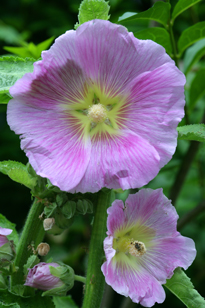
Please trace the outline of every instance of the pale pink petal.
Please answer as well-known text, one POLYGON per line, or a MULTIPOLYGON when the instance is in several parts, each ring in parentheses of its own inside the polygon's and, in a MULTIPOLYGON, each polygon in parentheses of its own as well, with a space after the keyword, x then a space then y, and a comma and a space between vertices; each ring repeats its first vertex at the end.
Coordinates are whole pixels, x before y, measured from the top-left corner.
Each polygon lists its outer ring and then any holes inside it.
POLYGON ((177 140, 177 135, 176 128, 184 115, 184 106, 185 102, 184 97, 184 87, 186 80, 183 74, 172 64, 166 63, 150 72, 146 72, 138 76, 129 85, 130 91, 130 95, 128 99, 129 103, 126 112, 126 123, 127 127, 150 142, 156 149, 160 156, 160 168, 164 166, 170 159, 175 151, 177 140))
POLYGON ((11 229, 0 227, 0 235, 6 236, 11 234, 13 230, 11 229))
POLYGON ((61 190, 67 191, 71 189, 79 183, 87 167, 90 157, 91 148, 90 139, 82 140, 79 135, 79 129, 71 116, 63 113, 58 113, 51 109, 46 109, 43 114, 40 109, 36 109, 28 104, 22 104, 22 102, 15 98, 15 103, 10 102, 8 106, 8 121, 10 125, 17 133, 22 135, 21 148, 25 150, 31 164, 36 171, 38 175, 49 178, 53 185, 55 185, 61 188, 61 190))
POLYGON ((113 188, 117 188, 121 187, 123 190, 131 187, 133 188, 145 185, 149 181, 155 176, 156 176, 159 170, 159 157, 154 147, 149 144, 146 140, 135 134, 130 131, 122 131, 122 135, 113 139, 107 138, 102 139, 92 142, 92 149, 90 157, 91 157, 86 171, 80 183, 71 192, 79 191, 83 193, 87 191, 94 192, 98 191, 102 187, 113 188))

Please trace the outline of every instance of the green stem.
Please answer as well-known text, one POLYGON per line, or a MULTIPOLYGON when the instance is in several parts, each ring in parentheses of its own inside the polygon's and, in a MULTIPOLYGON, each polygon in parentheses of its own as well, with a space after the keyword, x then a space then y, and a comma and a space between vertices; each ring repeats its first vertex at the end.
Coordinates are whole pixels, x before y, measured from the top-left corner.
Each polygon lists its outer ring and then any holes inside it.
POLYGON ((111 196, 111 191, 107 192, 101 191, 99 194, 98 204, 95 210, 94 221, 91 239, 89 251, 89 255, 87 273, 86 281, 85 294, 82 308, 99 308, 101 303, 102 298, 104 289, 105 281, 104 277, 101 271, 101 267, 103 259, 104 254, 103 249, 103 241, 106 235, 107 208, 110 206, 111 196))
POLYGON ((74 279, 77 281, 79 281, 85 284, 86 282, 86 277, 81 276, 77 275, 74 275, 74 279))
POLYGON ((17 247, 17 252, 15 260, 15 266, 19 268, 17 272, 11 276, 11 288, 16 285, 23 284, 25 283, 25 280, 23 270, 23 266, 27 261, 28 257, 32 254, 32 250, 27 248, 33 243, 35 248, 37 247, 37 246, 43 239, 45 232, 43 228, 43 224, 41 220, 39 218, 40 215, 43 211, 44 207, 42 203, 41 203, 36 199, 35 199, 28 214, 26 222, 17 247))

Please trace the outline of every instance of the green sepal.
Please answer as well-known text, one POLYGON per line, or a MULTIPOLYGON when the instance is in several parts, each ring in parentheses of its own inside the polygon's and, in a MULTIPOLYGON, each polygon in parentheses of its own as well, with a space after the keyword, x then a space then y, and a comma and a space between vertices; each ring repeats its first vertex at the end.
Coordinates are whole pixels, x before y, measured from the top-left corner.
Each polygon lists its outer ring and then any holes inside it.
POLYGON ((57 207, 57 205, 54 201, 54 203, 51 203, 44 207, 44 213, 46 216, 47 217, 51 217, 54 213, 57 207))
POLYGON ((36 178, 31 176, 28 172, 27 167, 23 164, 19 162, 13 161, 4 161, 0 162, 0 172, 2 172, 4 174, 9 176, 12 180, 22 184, 24 185, 32 190, 33 190, 37 183, 37 179, 36 178))
POLYGON ((12 248, 12 244, 9 242, 6 243, 0 247, 0 267, 4 267, 9 265, 10 261, 12 261, 14 257, 14 252, 12 248))
POLYGON ((26 263, 25 265, 24 263, 23 270, 25 275, 27 275, 28 269, 31 268, 32 268, 40 262, 40 259, 35 255, 31 255, 28 259, 26 263))
POLYGON ((76 203, 73 201, 67 201, 63 206, 61 210, 64 216, 68 219, 69 219, 74 216, 74 215, 76 211, 76 203))
POLYGON ((65 296, 67 292, 68 291, 73 287, 74 283, 74 272, 72 268, 60 262, 57 263, 59 263, 59 267, 55 267, 49 266, 50 272, 53 276, 57 277, 63 282, 62 286, 43 292, 42 296, 65 296))
POLYGON ((65 204, 68 199, 66 193, 62 192, 63 193, 60 193, 56 195, 56 201, 57 205, 61 207, 64 203, 65 204))
POLYGON ((61 229, 65 229, 69 228, 72 224, 74 220, 74 218, 68 219, 65 217, 60 208, 57 208, 55 212, 53 217, 55 218, 55 224, 61 229))
POLYGON ((74 27, 76 29, 81 25, 86 22, 92 20, 97 19, 108 20, 110 16, 111 15, 108 15, 110 7, 106 1, 102 0, 83 0, 80 5, 78 17, 79 23, 76 23, 74 27))
POLYGON ((203 297, 195 290, 193 285, 191 282, 189 277, 187 277, 183 270, 181 268, 177 268, 174 272, 174 274, 171 279, 167 280, 165 286, 187 306, 185 307, 192 308, 204 308, 205 306, 205 301, 203 297))
POLYGON ((87 201, 83 199, 84 200, 78 200, 76 206, 77 211, 81 214, 85 215, 87 213, 88 205, 87 201))

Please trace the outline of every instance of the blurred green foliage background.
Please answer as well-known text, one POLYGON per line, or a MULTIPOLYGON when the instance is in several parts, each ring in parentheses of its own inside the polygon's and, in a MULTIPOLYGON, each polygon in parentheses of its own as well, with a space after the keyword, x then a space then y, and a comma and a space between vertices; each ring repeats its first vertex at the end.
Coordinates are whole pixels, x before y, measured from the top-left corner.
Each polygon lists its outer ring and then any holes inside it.
MULTIPOLYGON (((162 187, 166 196, 174 198, 180 218, 190 211, 199 206, 200 210, 198 215, 193 216, 180 230, 183 235, 193 238, 197 248, 197 258, 187 273, 202 296, 205 296, 204 286, 205 282, 205 210, 205 162, 205 143, 201 143, 179 140, 177 150, 171 162, 162 169, 157 177, 146 186, 156 189, 162 187)), ((52 37, 57 37, 73 27, 76 22, 80 0, 8 0, 1 5, 0 18, 0 55, 9 54, 2 46, 22 46, 25 42, 37 44, 52 37)), ((51 244, 51 250, 47 258, 52 256, 54 261, 60 260, 72 266, 77 274, 84 275, 86 266, 91 228, 92 215, 88 214, 84 216, 78 216, 70 230, 59 236, 47 236, 45 240, 51 244)), ((0 212, 17 225, 17 228, 20 232, 31 204, 31 194, 27 188, 10 180, 7 176, 0 174, 0 185, 1 199, 0 212)), ((27 159, 20 147, 19 137, 11 131, 6 122, 6 105, 0 105, 0 160, 13 160, 27 163, 27 159)), ((189 110, 189 89, 197 71, 205 66, 205 60, 204 55, 192 68, 187 77, 186 91, 188 120, 190 124, 204 122, 205 101, 203 96, 198 100, 193 110, 189 110)), ((142 12, 151 7, 157 1, 145 0, 110 0, 111 22, 117 22, 118 18, 126 12, 142 12)), ((178 16, 174 25, 174 36, 178 39, 182 31, 200 21, 204 21, 205 11, 205 1, 202 1, 178 16)), ((136 307, 137 305, 128 302, 109 288, 107 288, 106 292, 110 307, 136 307)), ((139 21, 125 24, 129 31, 135 32, 151 26, 155 26, 155 22, 139 21)), ((172 295, 168 294, 166 301, 160 305, 156 304, 155 307, 184 307, 184 305, 172 295)), ((76 282, 70 293, 78 305, 81 305, 82 283, 76 282)), ((183 71, 183 57, 179 64, 183 71)), ((174 6, 178 2, 173 0, 170 5, 174 6)), ((123 198, 123 194, 118 194, 118 198, 123 198)), ((102 308, 106 308, 107 302, 105 302, 102 308)), ((187 119, 181 122, 185 124, 187 119)))

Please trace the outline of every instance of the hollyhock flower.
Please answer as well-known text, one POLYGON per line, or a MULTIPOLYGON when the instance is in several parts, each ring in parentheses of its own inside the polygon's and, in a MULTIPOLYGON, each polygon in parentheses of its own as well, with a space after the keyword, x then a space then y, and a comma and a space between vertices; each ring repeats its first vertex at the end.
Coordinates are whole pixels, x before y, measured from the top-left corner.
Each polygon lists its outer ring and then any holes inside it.
POLYGON ((34 63, 34 73, 27 73, 11 87, 10 92, 13 98, 8 105, 8 122, 12 130, 21 135, 21 147, 25 152, 37 174, 48 179, 62 190, 73 192, 96 192, 103 187, 129 189, 143 186, 156 176, 159 171, 171 158, 175 151, 177 140, 177 133, 176 128, 184 113, 184 90, 185 78, 175 65, 173 60, 166 54, 163 47, 150 40, 138 40, 122 26, 103 20, 94 20, 82 24, 76 31, 72 30, 59 37, 50 49, 42 53, 42 60, 34 63))
POLYGON ((43 295, 65 295, 68 290, 71 289, 74 283, 74 273, 72 269, 68 266, 63 264, 62 265, 53 262, 51 263, 40 262, 32 268, 28 269, 29 271, 24 285, 46 291, 43 295))
POLYGON ((133 301, 147 307, 153 306, 155 302, 162 303, 165 298, 165 294, 162 284, 165 284, 167 279, 172 277, 174 269, 182 266, 185 270, 192 263, 196 255, 195 245, 192 239, 182 236, 176 230, 176 225, 178 217, 175 208, 171 205, 171 201, 166 198, 163 194, 162 189, 153 190, 149 189, 143 189, 133 195, 129 195, 124 207, 122 200, 116 200, 108 210, 107 232, 108 236, 104 241, 104 248, 107 261, 102 266, 102 271, 105 277, 106 282, 117 292, 125 296, 129 296, 133 301))

